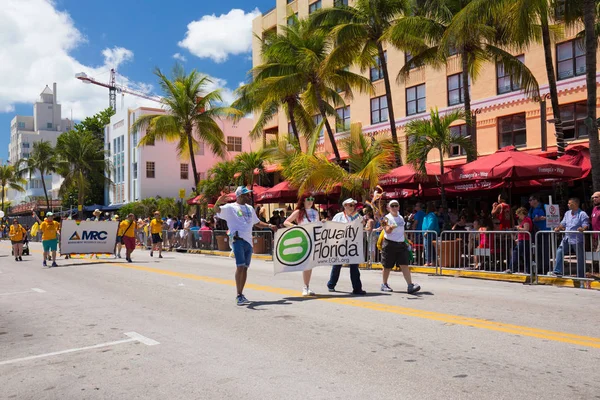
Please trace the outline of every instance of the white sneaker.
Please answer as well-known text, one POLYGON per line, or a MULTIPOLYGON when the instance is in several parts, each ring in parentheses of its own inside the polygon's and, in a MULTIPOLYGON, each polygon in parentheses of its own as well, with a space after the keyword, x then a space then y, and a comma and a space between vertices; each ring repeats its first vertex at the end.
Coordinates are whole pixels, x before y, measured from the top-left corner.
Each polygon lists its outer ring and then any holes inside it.
POLYGON ((314 296, 315 294, 308 286, 304 286, 302 293, 303 296, 314 296))

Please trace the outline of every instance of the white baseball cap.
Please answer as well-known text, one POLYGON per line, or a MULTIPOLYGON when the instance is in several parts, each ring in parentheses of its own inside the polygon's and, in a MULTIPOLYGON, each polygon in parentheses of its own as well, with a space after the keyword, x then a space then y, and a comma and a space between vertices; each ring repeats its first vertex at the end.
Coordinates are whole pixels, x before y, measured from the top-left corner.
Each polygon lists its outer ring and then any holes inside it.
POLYGON ((240 186, 236 189, 235 193, 236 197, 238 197, 245 194, 247 194, 253 192, 246 187, 244 186, 240 186))
POLYGON ((347 198, 349 199, 344 200, 342 204, 344 206, 350 204, 357 204, 357 201, 351 198, 347 198))
POLYGON ((389 202, 389 206, 395 205, 399 205, 399 202, 397 200, 393 200, 389 202))

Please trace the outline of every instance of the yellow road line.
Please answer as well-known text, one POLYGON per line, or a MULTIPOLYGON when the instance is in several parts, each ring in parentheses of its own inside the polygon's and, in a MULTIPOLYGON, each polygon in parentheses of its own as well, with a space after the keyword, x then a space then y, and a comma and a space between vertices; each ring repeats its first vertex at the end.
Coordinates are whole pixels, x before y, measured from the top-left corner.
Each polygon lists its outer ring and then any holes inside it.
MULTIPOLYGON (((325 296, 316 296, 316 300, 371 310, 432 320, 451 324, 467 326, 482 329, 538 338, 553 341, 573 344, 600 349, 600 338, 584 336, 511 324, 436 312, 371 302, 350 298, 332 298, 325 296)), ((152 273, 186 279, 231 286, 235 286, 235 281, 224 279, 179 272, 130 264, 110 263, 108 265, 152 273)), ((246 288, 253 290, 288 296, 298 296, 299 292, 294 290, 254 284, 247 284, 246 288)))

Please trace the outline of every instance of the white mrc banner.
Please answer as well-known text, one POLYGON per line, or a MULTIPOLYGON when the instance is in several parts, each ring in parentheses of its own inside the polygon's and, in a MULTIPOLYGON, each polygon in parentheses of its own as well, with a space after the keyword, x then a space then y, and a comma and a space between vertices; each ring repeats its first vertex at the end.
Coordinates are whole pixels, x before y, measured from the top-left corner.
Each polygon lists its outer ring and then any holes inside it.
POLYGON ((118 228, 118 222, 114 221, 86 221, 64 220, 62 222, 60 236, 60 250, 61 254, 112 254, 114 250, 118 228))

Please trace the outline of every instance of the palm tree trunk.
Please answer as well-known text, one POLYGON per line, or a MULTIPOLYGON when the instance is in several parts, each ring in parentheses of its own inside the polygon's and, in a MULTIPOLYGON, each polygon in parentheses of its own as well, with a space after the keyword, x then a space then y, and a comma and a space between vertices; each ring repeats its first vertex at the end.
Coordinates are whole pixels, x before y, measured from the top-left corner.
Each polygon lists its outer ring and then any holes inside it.
POLYGON ((542 37, 547 76, 549 85, 550 98, 552 106, 558 153, 558 157, 564 155, 565 149, 565 145, 559 106, 556 77, 552 57, 552 45, 551 45, 548 19, 547 15, 541 15, 542 37))
POLYGON ((325 125, 332 147, 337 163, 341 163, 341 158, 334 135, 326 114, 326 110, 321 97, 318 93, 317 95, 317 99, 319 103, 319 109, 325 125))
POLYGON ((195 160, 195 156, 193 148, 192 129, 192 127, 188 127, 187 129, 186 127, 186 135, 188 143, 188 147, 189 149, 193 175, 194 177, 195 188, 197 188, 199 183, 199 179, 197 171, 197 168, 195 160))
POLYGON ((84 195, 84 186, 82 181, 81 180, 78 186, 78 210, 79 220, 83 220, 83 215, 84 195))
POLYGON ((387 62, 385 58, 385 53, 383 49, 383 45, 378 41, 378 55, 381 65, 382 69, 387 101, 391 135, 394 145, 396 146, 394 152, 396 164, 395 166, 401 166, 402 162, 401 158, 398 138, 392 99, 392 93, 388 70, 387 66, 387 62))
POLYGON ((45 184, 44 175, 42 171, 40 171, 40 173, 42 180, 42 184, 43 188, 47 207, 46 212, 50 211, 50 206, 47 191, 46 185, 45 184))
POLYGON ((289 98, 287 100, 288 107, 288 111, 290 122, 294 136, 300 145, 300 140, 294 114, 295 104, 293 99, 289 98))
POLYGON ((592 183, 594 191, 600 191, 600 145, 598 131, 596 105, 597 90, 596 81, 597 65, 596 67, 597 44, 597 39, 595 34, 596 14, 596 9, 595 0, 584 0, 583 9, 585 32, 586 64, 587 107, 587 117, 585 121, 589 137, 589 142, 592 170, 592 183))
POLYGON ((440 147, 439 149, 440 157, 440 185, 441 205, 442 207, 446 208, 446 196, 445 187, 443 183, 441 178, 444 173, 444 166, 443 151, 440 147))
MULTIPOLYGON (((469 86, 469 76, 468 72, 469 68, 468 61, 468 54, 464 49, 461 53, 462 73, 462 79, 463 95, 464 105, 466 120, 466 124, 467 136, 470 137, 474 147, 477 151, 477 137, 475 126, 473 124, 473 119, 471 109, 471 100, 469 86)), ((468 157, 467 161, 470 162, 477 158, 477 152, 476 150, 473 155, 468 157)))

